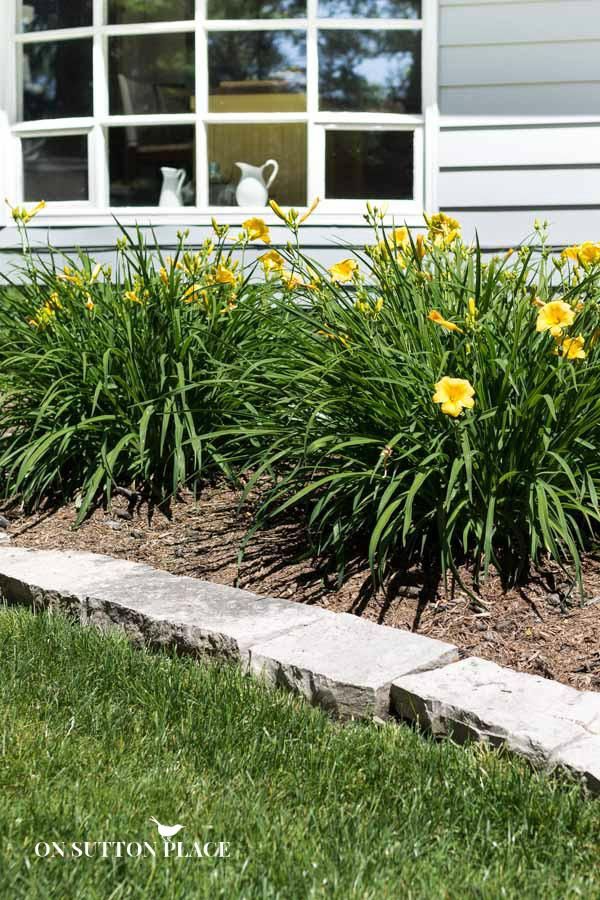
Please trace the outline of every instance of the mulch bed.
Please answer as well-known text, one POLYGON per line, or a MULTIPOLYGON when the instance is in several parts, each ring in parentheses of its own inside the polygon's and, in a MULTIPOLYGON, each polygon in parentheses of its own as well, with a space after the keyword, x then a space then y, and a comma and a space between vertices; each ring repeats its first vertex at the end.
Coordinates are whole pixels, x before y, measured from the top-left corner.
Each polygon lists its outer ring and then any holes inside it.
MULTIPOLYGON (((15 545, 34 548, 87 550, 147 563, 170 572, 237 586, 259 593, 355 614, 389 626, 408 629, 457 644, 465 655, 476 655, 519 670, 554 679, 578 688, 600 691, 600 556, 588 555, 584 568, 585 601, 569 589, 558 567, 550 565, 522 587, 505 591, 494 573, 480 592, 482 605, 474 605, 459 587, 443 581, 432 584, 421 573, 411 571, 401 583, 373 593, 368 568, 358 564, 342 587, 337 587, 335 574, 320 561, 305 557, 302 524, 287 521, 254 536, 238 569, 238 550, 252 518, 251 510, 238 511, 238 496, 228 486, 207 487, 198 501, 186 495, 170 509, 170 518, 158 511, 149 517, 146 507, 130 513, 126 498, 116 497, 110 510, 98 510, 77 530, 72 529, 76 513, 73 505, 25 517, 13 509, 3 512, 10 520, 9 533, 15 545)), ((460 573, 467 584, 469 572, 460 573)))

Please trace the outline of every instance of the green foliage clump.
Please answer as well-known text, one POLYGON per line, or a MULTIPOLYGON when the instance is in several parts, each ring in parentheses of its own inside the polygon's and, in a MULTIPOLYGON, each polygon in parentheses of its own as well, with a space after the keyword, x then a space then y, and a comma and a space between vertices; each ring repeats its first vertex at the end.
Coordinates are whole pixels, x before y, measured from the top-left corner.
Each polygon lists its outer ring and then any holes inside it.
POLYGON ((140 231, 124 234, 118 241, 116 271, 95 262, 85 251, 64 263, 55 252, 46 261, 31 254, 25 233, 25 268, 0 304, 0 395, 0 476, 5 492, 22 495, 26 503, 34 503, 47 494, 69 497, 82 492, 81 518, 98 493, 109 495, 114 484, 135 484, 156 501, 185 484, 193 485, 199 476, 229 469, 212 443, 200 437, 224 422, 226 400, 217 375, 226 363, 239 359, 264 291, 258 286, 251 287, 225 244, 225 230, 219 229, 216 246, 209 240, 195 253, 185 250, 185 234, 180 234, 174 258, 164 258, 158 249, 147 246, 140 231))
MULTIPOLYGON (((262 468, 277 474, 260 510, 262 521, 286 509, 304 509, 316 553, 334 553, 342 572, 349 553, 366 546, 373 571, 381 578, 400 562, 424 558, 445 571, 463 557, 473 557, 477 576, 493 562, 507 577, 522 574, 529 562, 547 553, 561 563, 579 563, 581 550, 598 525, 600 480, 600 347, 596 344, 600 326, 600 245, 584 244, 552 259, 541 224, 537 228, 541 252, 528 246, 492 259, 462 241, 460 224, 442 214, 429 218, 427 234, 414 238, 407 228, 384 229, 382 213, 372 209, 367 216, 376 233, 376 244, 324 271, 303 256, 297 243, 285 256, 278 275, 305 295, 302 304, 283 297, 275 325, 278 351, 261 366, 262 380, 248 378, 246 389, 271 445, 260 457, 262 468)), ((293 217, 287 219, 291 230, 299 233, 293 217)), ((258 457, 249 466, 257 472, 258 457)))

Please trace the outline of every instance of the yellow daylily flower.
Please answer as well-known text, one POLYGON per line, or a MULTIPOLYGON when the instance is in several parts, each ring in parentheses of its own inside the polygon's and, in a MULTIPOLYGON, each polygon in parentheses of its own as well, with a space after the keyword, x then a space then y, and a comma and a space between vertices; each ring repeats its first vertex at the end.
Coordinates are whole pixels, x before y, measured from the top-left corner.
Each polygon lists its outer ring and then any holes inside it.
POLYGON ((436 390, 433 396, 433 402, 441 405, 441 411, 446 414, 456 418, 461 415, 464 409, 472 409, 474 405, 474 389, 468 380, 444 376, 435 386, 436 390))
POLYGON ((555 300, 544 304, 539 311, 536 324, 536 331, 541 332, 549 330, 553 337, 559 336, 564 328, 570 327, 574 323, 575 311, 566 302, 559 300, 555 300))
POLYGON ((303 224, 314 211, 317 207, 320 201, 320 197, 317 196, 312 202, 305 213, 299 218, 298 223, 299 225, 303 224))
POLYGON ((449 216, 442 212, 429 216, 425 215, 425 219, 427 223, 429 235, 437 245, 441 244, 445 246, 449 245, 456 237, 460 236, 461 228, 459 221, 449 216))
POLYGON ((235 284, 236 279, 233 271, 225 266, 221 264, 217 268, 214 278, 216 282, 222 284, 235 284))
POLYGON ((24 207, 12 206, 8 199, 5 198, 5 203, 10 207, 12 218, 17 222, 21 222, 26 225, 32 218, 45 208, 46 204, 43 200, 39 202, 29 211, 24 207))
POLYGON ((350 341, 348 334, 342 333, 337 335, 331 332, 324 330, 319 330, 317 333, 318 335, 323 336, 333 341, 338 342, 345 347, 349 347, 350 341))
POLYGON ((564 259, 573 261, 577 263, 579 262, 579 249, 580 249, 578 245, 567 246, 562 252, 560 256, 564 259))
POLYGON ((272 199, 268 201, 271 208, 280 219, 287 222, 287 215, 275 200, 272 199))
POLYGON ((410 237, 408 229, 405 227, 400 227, 394 229, 391 235, 392 241, 395 245, 405 247, 410 244, 410 237))
POLYGON ((330 274, 333 281, 343 283, 352 280, 355 272, 358 268, 358 265, 355 260, 349 259, 345 259, 329 267, 330 274))
MULTIPOLYGON (((226 314, 231 312, 237 308, 237 302, 236 304, 237 294, 233 294, 228 300, 226 306, 220 309, 220 315, 226 314)), ((204 294, 207 292, 203 292, 204 294)))
POLYGON ((197 299, 198 294, 202 297, 203 294, 206 295, 206 291, 203 291, 201 284, 194 283, 187 288, 182 296, 181 300, 186 303, 190 303, 197 299))
POLYGON ((142 301, 138 295, 135 291, 127 291, 124 295, 126 299, 133 303, 142 304, 142 301))
POLYGON ((579 248, 579 260, 585 265, 593 265, 600 262, 600 243, 584 242, 579 248))
POLYGON ((102 270, 102 265, 98 262, 91 273, 90 278, 90 284, 93 284, 95 282, 102 270))
POLYGON ((57 275, 59 279, 67 281, 79 287, 83 287, 83 279, 81 275, 73 270, 70 266, 64 266, 64 272, 57 275))
POLYGON ((424 235, 420 234, 416 236, 415 247, 416 255, 419 260, 422 260, 426 254, 428 249, 426 241, 424 235))
POLYGON ((576 359, 585 359, 587 354, 584 349, 585 341, 584 337, 581 334, 574 338, 566 338, 562 341, 560 349, 561 355, 567 359, 573 360, 576 359))
POLYGON ((436 310, 432 310, 428 315, 428 319, 440 326, 450 331, 454 331, 456 332, 463 333, 461 328, 455 324, 447 320, 442 316, 440 312, 436 310))
POLYGON ((248 233, 251 240, 262 240, 265 244, 269 244, 271 240, 269 229, 263 219, 258 217, 253 217, 243 222, 242 226, 248 233))
POLYGON ((90 295, 86 294, 87 299, 86 302, 85 306, 88 311, 92 311, 95 307, 95 305, 90 295))
POLYGON ((288 290, 293 290, 298 287, 303 287, 307 286, 303 281, 298 275, 298 273, 281 270, 280 275, 281 278, 288 290))
POLYGON ((278 271, 283 268, 285 261, 283 257, 275 250, 271 250, 259 257, 259 260, 265 272, 278 271))
POLYGON ((159 271, 159 275, 161 280, 163 284, 168 285, 169 281, 169 276, 165 267, 160 267, 159 271))
POLYGON ((395 228, 394 230, 377 244, 377 249, 381 252, 385 252, 390 247, 400 248, 404 249, 410 245, 410 238, 408 229, 405 227, 395 228))

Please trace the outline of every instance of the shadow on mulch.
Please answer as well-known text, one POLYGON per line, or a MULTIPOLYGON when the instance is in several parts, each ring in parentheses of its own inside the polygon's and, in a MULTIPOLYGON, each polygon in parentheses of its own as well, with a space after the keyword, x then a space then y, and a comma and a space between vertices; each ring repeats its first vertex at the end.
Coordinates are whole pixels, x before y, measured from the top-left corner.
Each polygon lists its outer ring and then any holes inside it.
MULTIPOLYGON (((492 574, 480 592, 481 606, 474 606, 459 586, 432 569, 426 572, 413 569, 392 578, 384 589, 374 590, 367 566, 356 561, 348 568, 346 582, 339 587, 335 572, 322 561, 307 556, 302 523, 288 520, 252 537, 238 568, 238 552, 253 518, 250 509, 238 510, 239 495, 227 486, 208 486, 196 503, 189 495, 172 504, 167 515, 157 512, 150 516, 124 496, 115 498, 111 511, 97 510, 78 530, 73 530, 76 512, 72 505, 27 517, 12 511, 4 512, 11 521, 9 532, 15 545, 35 548, 87 550, 138 561, 178 574, 241 587, 258 593, 354 614, 385 625, 412 630, 457 644, 464 655, 477 655, 523 671, 564 682, 580 689, 600 690, 600 560, 590 555, 584 561, 585 602, 574 595, 565 603, 569 588, 557 566, 549 565, 520 586, 505 591, 497 574, 492 574)), ((464 568, 460 575, 468 585, 471 574, 464 568)))

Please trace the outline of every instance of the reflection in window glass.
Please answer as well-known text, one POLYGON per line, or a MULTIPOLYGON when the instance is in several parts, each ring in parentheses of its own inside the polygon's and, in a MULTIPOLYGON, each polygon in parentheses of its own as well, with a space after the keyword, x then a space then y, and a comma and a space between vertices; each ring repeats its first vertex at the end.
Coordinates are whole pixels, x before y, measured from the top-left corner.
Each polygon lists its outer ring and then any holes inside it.
POLYGON ((143 114, 188 113, 194 110, 194 34, 166 34, 119 37, 110 38, 109 46, 110 114, 143 114))
POLYGON ((88 201, 88 168, 87 135, 69 135, 69 136, 22 138, 24 193, 24 201, 38 201, 42 198, 48 201, 88 201))
MULTIPOLYGON (((194 20, 194 0, 108 0, 108 24, 118 24, 152 22, 194 20)), ((74 0, 67 0, 68 3, 74 0)))
POLYGON ((207 16, 211 19, 255 19, 278 18, 301 18, 306 16, 306 0, 207 0, 207 16))
POLYGON ((92 22, 92 0, 50 0, 28 0, 21 4, 17 1, 17 8, 20 13, 20 31, 27 32, 86 26, 90 26, 92 22))
POLYGON ((223 32, 210 34, 208 41, 210 97, 209 108, 211 112, 301 111, 306 110, 306 38, 304 32, 286 31, 254 31, 237 33, 223 32))
POLYGON ((318 17, 349 17, 380 18, 385 17, 419 19, 421 15, 421 0, 319 0, 318 7, 318 17))
POLYGON ((173 185, 179 196, 182 205, 195 205, 195 146, 193 126, 153 126, 147 127, 130 126, 109 128, 110 206, 158 206, 164 177, 173 185), (164 168, 185 171, 185 177, 180 186, 180 177, 171 172, 161 173, 164 168))
POLYGON ((326 135, 326 197, 334 199, 409 199, 413 197, 414 156, 413 151, 413 132, 391 131, 365 131, 327 130, 326 135))
POLYGON ((421 111, 421 97, 420 56, 421 32, 403 31, 391 31, 387 32, 342 30, 338 31, 321 31, 319 35, 319 75, 320 109, 334 111, 367 111, 417 114, 421 111))
POLYGON ((92 115, 92 39, 78 39, 58 42, 54 41, 24 45, 22 61, 23 103, 23 116, 24 120, 86 116, 92 115))
MULTIPOLYGON (((306 204, 306 175, 307 171, 306 128, 304 124, 287 123, 278 125, 248 125, 212 124, 208 126, 208 151, 209 203, 216 206, 237 206, 236 191, 244 172, 246 178, 255 178, 261 181, 262 177, 255 170, 271 159, 277 163, 278 171, 268 191, 269 197, 284 205, 302 206, 306 204), (240 161, 253 169, 241 169, 238 165, 240 161)), ((270 166, 263 171, 264 180, 268 181, 274 169, 270 166)), ((259 185, 257 194, 261 193, 259 185)))

